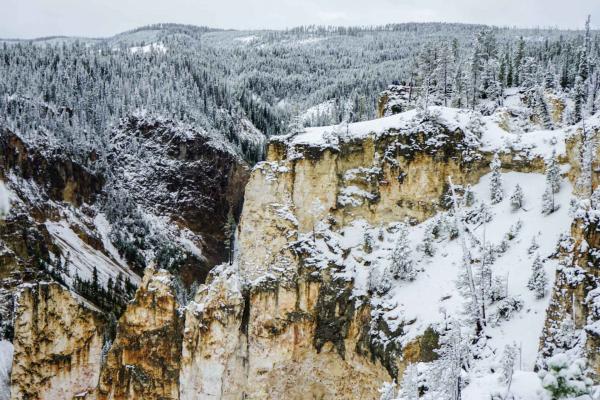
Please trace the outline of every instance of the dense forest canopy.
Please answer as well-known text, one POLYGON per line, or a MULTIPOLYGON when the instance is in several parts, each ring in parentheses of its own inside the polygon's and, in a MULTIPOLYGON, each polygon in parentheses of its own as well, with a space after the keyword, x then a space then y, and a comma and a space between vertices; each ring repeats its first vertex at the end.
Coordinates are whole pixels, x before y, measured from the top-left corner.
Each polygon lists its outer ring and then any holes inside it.
POLYGON ((583 31, 570 31, 535 29, 497 28, 478 25, 433 23, 423 24, 412 23, 370 27, 329 27, 309 26, 280 31, 229 31, 183 25, 165 24, 144 27, 106 39, 48 38, 31 41, 5 40, 0 47, 0 121, 32 142, 60 149, 86 162, 91 151, 102 154, 109 144, 111 131, 119 120, 129 114, 143 112, 169 119, 221 136, 250 162, 261 159, 265 137, 288 132, 295 118, 305 125, 321 125, 375 118, 378 94, 393 82, 410 86, 416 106, 435 104, 476 109, 486 113, 502 104, 503 90, 516 86, 528 92, 532 108, 543 110, 546 106, 540 92, 548 89, 569 100, 568 120, 577 121, 598 108, 600 34, 589 30, 589 22, 583 31))

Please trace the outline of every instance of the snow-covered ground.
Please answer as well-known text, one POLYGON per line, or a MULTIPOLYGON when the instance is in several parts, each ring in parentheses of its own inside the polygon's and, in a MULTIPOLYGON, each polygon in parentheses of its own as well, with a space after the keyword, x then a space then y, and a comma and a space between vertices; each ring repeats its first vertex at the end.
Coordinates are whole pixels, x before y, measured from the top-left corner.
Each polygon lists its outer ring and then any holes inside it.
MULTIPOLYGON (((533 370, 538 353, 539 339, 543 329, 546 309, 550 300, 550 291, 558 261, 550 256, 555 252, 560 235, 569 231, 571 219, 567 211, 572 192, 571 184, 564 179, 554 201, 562 206, 550 215, 542 215, 542 196, 546 187, 546 176, 535 173, 508 172, 501 174, 504 198, 499 204, 490 204, 490 174, 486 175, 472 188, 475 202, 464 210, 467 215, 486 202, 493 219, 484 224, 474 221, 467 224, 473 235, 468 241, 475 260, 481 260, 480 247, 472 241, 477 241, 495 249, 495 259, 491 265, 492 278, 500 283, 504 298, 522 300, 523 307, 507 318, 496 317, 501 300, 488 305, 487 313, 489 321, 484 333, 488 338, 485 346, 486 358, 477 361, 471 369, 470 383, 464 393, 463 399, 478 400, 490 398, 491 393, 502 392, 503 388, 499 383, 498 367, 505 345, 516 345, 520 350, 511 391, 516 399, 537 399, 537 392, 541 392, 541 383, 533 370), (548 278, 547 292, 542 299, 537 299, 535 294, 527 288, 533 262, 538 254, 544 262, 544 269, 548 278), (522 209, 514 210, 509 199, 517 183, 525 193, 522 209), (532 249, 534 239, 539 248, 532 249)), ((425 255, 421 247, 427 227, 444 225, 453 220, 443 213, 409 228, 410 244, 417 274, 414 281, 396 281, 388 294, 370 300, 376 306, 383 305, 384 317, 392 328, 403 325, 403 334, 399 340, 404 345, 423 334, 426 328, 439 326, 448 319, 465 319, 465 298, 456 287, 463 268, 461 241, 442 234, 433 243, 434 256, 425 255)), ((343 267, 340 275, 355 282, 355 296, 367 295, 370 270, 376 268, 383 270, 389 267, 398 234, 398 223, 385 226, 371 226, 360 219, 336 233, 321 225, 322 238, 317 240, 314 260, 324 267, 331 261, 343 267), (364 242, 367 235, 373 242, 368 250, 364 242)))
MULTIPOLYGON (((498 113, 490 116, 480 117, 483 124, 481 128, 482 134, 480 141, 480 150, 488 152, 514 152, 530 158, 537 156, 546 157, 554 150, 560 155, 565 153, 565 139, 575 131, 573 127, 554 130, 535 130, 520 132, 508 131, 502 128, 498 113)), ((340 125, 305 128, 304 132, 296 135, 289 140, 290 145, 308 145, 320 147, 336 146, 340 141, 347 141, 357 139, 363 139, 369 135, 380 136, 391 130, 396 130, 403 134, 411 134, 414 128, 420 121, 416 119, 418 111, 414 109, 390 116, 372 120, 340 125)), ((470 123, 472 119, 472 112, 468 110, 443 107, 430 107, 430 113, 451 130, 459 128, 465 131, 470 131, 470 123)), ((600 117, 597 116, 593 121, 586 121, 588 125, 600 117)))

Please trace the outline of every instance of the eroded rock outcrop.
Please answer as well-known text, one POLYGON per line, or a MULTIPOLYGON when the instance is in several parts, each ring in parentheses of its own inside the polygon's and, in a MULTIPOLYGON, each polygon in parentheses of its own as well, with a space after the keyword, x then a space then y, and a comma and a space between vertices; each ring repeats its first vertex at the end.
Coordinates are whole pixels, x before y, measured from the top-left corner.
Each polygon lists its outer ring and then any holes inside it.
POLYGON ((475 182, 487 169, 486 157, 465 144, 463 130, 450 131, 435 125, 430 131, 407 135, 394 131, 382 136, 338 143, 334 146, 291 145, 286 141, 273 141, 269 148, 267 161, 255 168, 248 184, 238 237, 237 265, 218 269, 209 283, 201 289, 187 312, 180 385, 182 399, 205 398, 286 398, 297 399, 376 398, 382 383, 399 377, 408 362, 422 361, 431 357, 432 350, 420 339, 402 349, 392 339, 402 334, 402 327, 391 329, 382 321, 374 320, 368 299, 353 296, 353 283, 338 276, 339 266, 317 267, 311 253, 303 243, 303 235, 312 231, 319 221, 328 220, 332 226, 341 227, 361 218, 373 225, 401 220, 408 216, 421 221, 445 206, 442 202, 449 175, 459 184, 475 182), (372 329, 385 331, 390 340, 385 346, 372 337, 372 329), (438 134, 442 141, 432 141, 438 134))
MULTIPOLYGON (((148 269, 134 300, 119 320, 117 333, 102 367, 96 392, 88 396, 103 399, 291 399, 378 398, 382 382, 400 379, 408 363, 435 360, 439 334, 430 327, 405 341, 400 340, 411 322, 399 315, 392 325, 382 316, 387 306, 370 301, 376 296, 367 289, 357 293, 355 280, 342 273, 350 255, 339 248, 339 260, 318 259, 315 243, 330 232, 338 232, 360 220, 372 228, 404 220, 419 223, 445 208, 449 176, 458 185, 472 184, 489 171, 490 152, 483 151, 477 136, 457 124, 445 124, 431 117, 407 128, 397 127, 353 137, 340 134, 312 143, 289 137, 274 139, 270 144, 266 161, 256 166, 248 180, 244 206, 236 239, 235 262, 216 266, 182 313, 171 276, 163 270, 148 269), (327 224, 327 230, 319 230, 319 224, 327 224)), ((544 163, 539 155, 528 158, 508 152, 502 155, 502 164, 513 170, 542 171, 544 163)), ((159 127, 139 128, 139 135, 167 134, 159 127)), ((322 246, 336 245, 333 241, 321 240, 322 246)), ((367 271, 372 267, 365 263, 358 266, 367 271)), ((141 174, 138 178, 142 181, 152 176, 141 174)), ((177 153, 173 159, 187 156, 177 153)))
POLYGON ((183 322, 178 311, 178 306, 173 287, 171 274, 163 270, 156 271, 150 266, 146 271, 144 278, 134 298, 118 321, 117 333, 103 366, 98 387, 98 399, 177 399, 181 349, 181 339, 183 322))
POLYGON ((72 293, 55 283, 47 284, 41 283, 24 289, 19 296, 15 320, 14 359, 11 378, 12 384, 11 398, 17 400, 29 399, 50 400, 75 398, 77 396, 84 397, 95 390, 100 373, 104 335, 106 322, 101 313, 82 300, 74 298, 72 293))

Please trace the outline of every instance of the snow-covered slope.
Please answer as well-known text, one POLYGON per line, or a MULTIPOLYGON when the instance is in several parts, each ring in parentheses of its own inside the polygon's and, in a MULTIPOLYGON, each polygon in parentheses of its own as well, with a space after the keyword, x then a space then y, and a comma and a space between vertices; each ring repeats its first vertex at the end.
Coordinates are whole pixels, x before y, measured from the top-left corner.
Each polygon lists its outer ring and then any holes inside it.
MULTIPOLYGON (((488 261, 492 275, 489 279, 497 284, 498 298, 488 307, 489 325, 485 330, 487 357, 476 362, 472 372, 473 388, 465 392, 465 398, 474 400, 488 397, 496 389, 501 389, 498 384, 480 383, 479 379, 487 380, 502 354, 505 345, 516 343, 521 348, 517 379, 537 380, 534 371, 554 274, 558 261, 553 256, 556 252, 560 236, 569 230, 571 222, 567 208, 572 191, 570 183, 563 180, 561 190, 556 196, 557 203, 565 205, 550 215, 542 215, 542 197, 546 184, 544 174, 508 172, 501 175, 506 196, 502 202, 489 206, 490 220, 484 224, 475 218, 467 225, 473 235, 468 241, 477 241, 492 249, 493 257, 488 261), (534 258, 539 255, 544 261, 544 269, 549 279, 546 294, 541 300, 527 287, 534 258), (516 185, 521 185, 524 193, 523 208, 516 210, 511 206, 509 196, 516 185), (508 317, 503 314, 507 301, 521 301, 521 308, 508 317)), ((371 298, 374 307, 383 311, 382 317, 387 320, 392 330, 403 329, 399 339, 403 346, 423 335, 427 328, 443 326, 450 319, 468 320, 471 316, 465 313, 465 298, 456 287, 465 269, 460 239, 450 239, 444 231, 444 225, 454 223, 452 216, 442 213, 431 219, 409 228, 408 236, 416 273, 415 281, 396 281, 387 295, 371 298), (436 227, 441 231, 429 250, 433 255, 426 254, 423 246, 426 229, 436 227)), ((335 233, 322 224, 317 230, 318 238, 314 246, 312 260, 325 268, 331 263, 342 266, 339 275, 354 282, 354 296, 369 298, 369 277, 376 268, 380 274, 391 266, 395 244, 398 240, 399 222, 375 227, 359 220, 335 233)), ((475 216, 483 203, 490 204, 489 173, 473 188, 474 204, 466 209, 466 213, 475 216)), ((480 245, 471 244, 474 260, 481 260, 480 245)), ((527 394, 518 392, 520 386, 513 387, 513 394, 527 400, 527 394)), ((308 233, 306 241, 311 242, 312 233, 308 233)), ((530 390, 528 385, 521 390, 530 390)), ((382 336, 384 342, 390 339, 382 336)))

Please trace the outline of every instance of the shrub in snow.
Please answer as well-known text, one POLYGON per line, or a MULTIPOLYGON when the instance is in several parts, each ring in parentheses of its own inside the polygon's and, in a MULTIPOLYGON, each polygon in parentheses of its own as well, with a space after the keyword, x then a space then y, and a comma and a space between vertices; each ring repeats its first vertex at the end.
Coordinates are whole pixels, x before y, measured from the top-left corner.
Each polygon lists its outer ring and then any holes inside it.
POLYGON ((591 208, 594 210, 600 210, 600 188, 597 188, 592 194, 590 201, 591 208))
POLYGON ((499 302, 496 311, 491 315, 489 323, 493 326, 497 326, 501 320, 510 320, 515 313, 523 309, 524 302, 518 297, 513 297, 509 296, 499 302))
POLYGON ((468 223, 478 225, 489 222, 492 220, 493 215, 488 205, 484 203, 481 203, 475 207, 467 212, 464 220, 468 223))
POLYGON ((496 204, 502 201, 504 195, 503 191, 502 182, 500 171, 501 164, 497 153, 495 153, 493 157, 492 161, 490 165, 491 170, 490 191, 490 197, 493 204, 496 204))
POLYGON ((542 380, 542 386, 551 393, 553 400, 557 399, 570 398, 587 394, 589 393, 592 385, 592 380, 586 376, 586 359, 571 357, 564 353, 559 353, 546 360, 548 369, 540 371, 540 377, 542 380))
POLYGON ((370 271, 369 275, 368 286, 370 292, 382 295, 386 294, 391 289, 392 283, 392 277, 390 273, 388 267, 382 270, 375 265, 370 271))
POLYGON ((440 222, 441 227, 443 227, 443 229, 446 233, 449 240, 452 240, 457 238, 459 234, 459 232, 458 228, 456 224, 456 219, 452 216, 448 216, 446 214, 440 222))
POLYGON ((510 241, 517 237, 517 236, 521 229, 524 223, 520 220, 518 220, 515 224, 511 225, 509 231, 505 234, 504 239, 510 241))
POLYGON ((545 270, 544 271, 543 263, 538 254, 537 255, 532 266, 532 271, 527 286, 529 289, 535 292, 537 298, 540 299, 545 296, 546 288, 548 281, 545 270))
POLYGON ((416 275, 412 254, 408 237, 408 229, 406 224, 402 223, 399 229, 399 235, 392 253, 391 268, 391 272, 394 278, 405 280, 414 280, 416 275))
POLYGON ((521 209, 523 205, 523 196, 524 198, 523 192, 519 184, 518 186, 518 183, 515 187, 513 192, 510 198, 510 202, 512 207, 514 211, 521 209))

